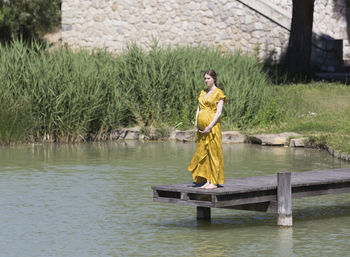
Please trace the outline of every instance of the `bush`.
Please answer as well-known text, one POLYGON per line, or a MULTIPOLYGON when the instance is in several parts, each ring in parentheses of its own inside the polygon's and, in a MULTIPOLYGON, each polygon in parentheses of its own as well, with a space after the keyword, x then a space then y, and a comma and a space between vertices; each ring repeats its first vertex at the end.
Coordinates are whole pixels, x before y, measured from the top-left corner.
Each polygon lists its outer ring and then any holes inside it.
POLYGON ((23 0, 0 0, 0 29, 1 33, 0 38, 1 41, 8 41, 13 37, 19 37, 21 36, 26 39, 38 38, 60 23, 61 15, 61 0, 33 0, 29 1, 23 0))

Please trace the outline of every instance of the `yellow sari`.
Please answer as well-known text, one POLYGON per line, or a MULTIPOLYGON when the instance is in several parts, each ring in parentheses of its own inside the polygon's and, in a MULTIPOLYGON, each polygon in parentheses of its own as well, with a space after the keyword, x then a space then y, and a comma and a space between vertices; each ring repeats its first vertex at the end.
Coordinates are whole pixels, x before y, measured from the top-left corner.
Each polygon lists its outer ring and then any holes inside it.
MULTIPOLYGON (((197 149, 188 167, 188 169, 192 174, 194 182, 201 183, 208 181, 212 184, 224 184, 224 164, 222 146, 221 124, 220 117, 209 133, 203 133, 197 132, 196 138, 197 140, 197 149)), ((217 109, 218 102, 222 99, 226 102, 226 97, 221 89, 215 88, 213 92, 205 99, 207 91, 202 90, 198 99, 200 110, 198 114, 197 123, 200 130, 203 130, 210 124, 214 117, 217 109)))

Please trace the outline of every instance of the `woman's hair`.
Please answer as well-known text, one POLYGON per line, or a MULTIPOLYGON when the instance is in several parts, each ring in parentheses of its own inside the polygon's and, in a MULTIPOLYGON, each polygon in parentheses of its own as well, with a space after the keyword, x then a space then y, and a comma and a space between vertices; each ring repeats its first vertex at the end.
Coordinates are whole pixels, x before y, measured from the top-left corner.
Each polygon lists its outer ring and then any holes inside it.
POLYGON ((215 85, 217 86, 216 79, 217 81, 217 76, 215 71, 212 69, 208 69, 210 70, 205 71, 203 76, 207 75, 206 74, 212 77, 214 80, 215 85))

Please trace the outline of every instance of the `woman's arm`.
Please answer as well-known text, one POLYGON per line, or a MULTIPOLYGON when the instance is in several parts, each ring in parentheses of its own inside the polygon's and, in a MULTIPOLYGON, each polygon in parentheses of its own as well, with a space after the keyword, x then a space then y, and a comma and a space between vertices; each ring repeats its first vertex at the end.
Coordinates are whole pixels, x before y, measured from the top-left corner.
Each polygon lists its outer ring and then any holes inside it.
POLYGON ((199 112, 200 108, 198 104, 197 108, 195 120, 195 125, 198 130, 199 130, 197 122, 199 112))
POLYGON ((202 133, 209 133, 220 117, 221 116, 223 107, 224 101, 223 99, 220 99, 217 105, 217 110, 213 119, 209 125, 202 131, 198 130, 202 133))

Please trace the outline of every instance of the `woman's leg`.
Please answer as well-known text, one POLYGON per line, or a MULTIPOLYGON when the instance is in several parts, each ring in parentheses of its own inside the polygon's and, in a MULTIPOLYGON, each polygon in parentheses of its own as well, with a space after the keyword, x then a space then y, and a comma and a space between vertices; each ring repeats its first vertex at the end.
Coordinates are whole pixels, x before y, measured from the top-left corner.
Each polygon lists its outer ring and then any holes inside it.
POLYGON ((215 189, 218 187, 216 186, 218 185, 214 184, 209 183, 204 189, 215 189))
POLYGON ((210 184, 209 181, 205 181, 207 182, 202 186, 199 188, 205 188, 210 184))

